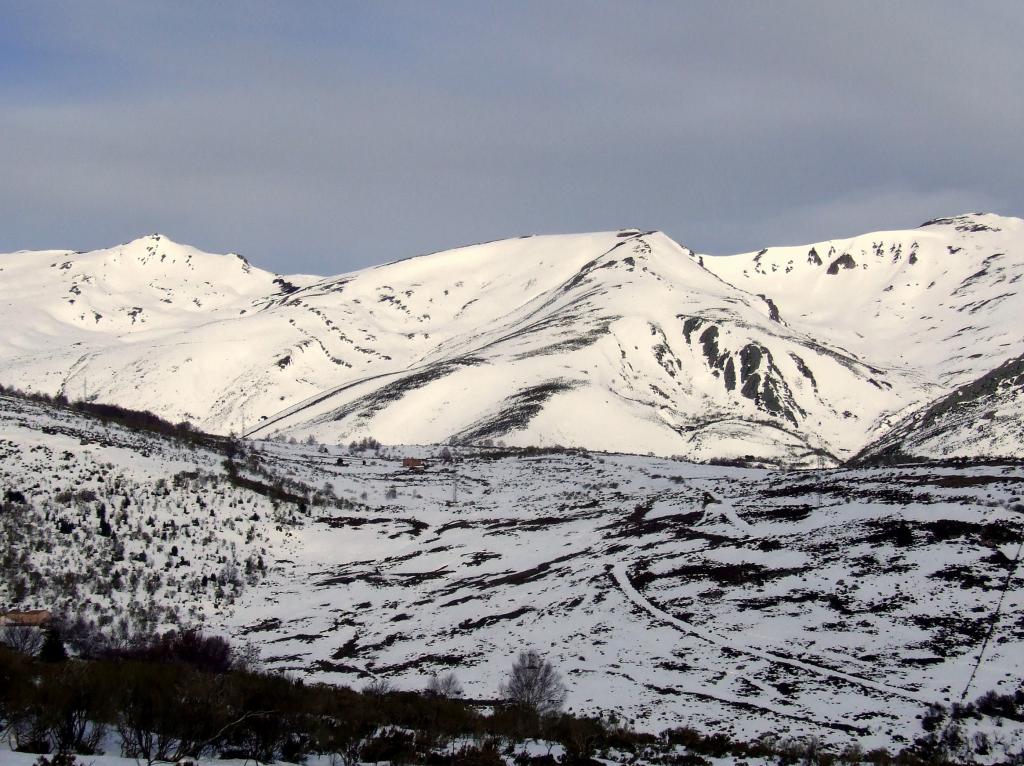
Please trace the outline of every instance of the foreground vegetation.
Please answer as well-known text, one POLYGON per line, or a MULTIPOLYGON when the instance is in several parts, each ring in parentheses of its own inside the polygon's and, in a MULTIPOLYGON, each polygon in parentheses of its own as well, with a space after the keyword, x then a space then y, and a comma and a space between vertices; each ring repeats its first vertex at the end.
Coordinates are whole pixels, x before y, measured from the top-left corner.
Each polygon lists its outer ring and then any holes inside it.
POLYGON ((566 762, 584 763, 598 750, 637 752, 655 740, 617 725, 612 718, 577 718, 526 700, 523 704, 486 705, 443 696, 459 689, 453 679, 434 680, 424 692, 398 692, 380 680, 359 691, 320 684, 310 685, 286 676, 257 671, 243 652, 232 652, 224 640, 188 631, 126 646, 107 647, 88 658, 69 659, 52 633, 35 657, 0 646, 0 722, 14 750, 39 753, 95 754, 108 731, 117 731, 123 755, 151 763, 186 758, 233 757, 270 762, 280 760, 298 762, 312 754, 325 754, 346 765, 366 760, 399 763, 504 763, 499 754, 527 738, 542 738, 563 745, 566 762))
POLYGON ((771 738, 739 743, 722 734, 708 736, 683 726, 655 735, 633 731, 613 716, 579 717, 560 711, 564 693, 555 670, 541 661, 542 677, 555 680, 549 694, 520 694, 524 659, 536 665, 536 656, 525 652, 511 671, 503 700, 475 701, 449 696, 462 692, 454 676, 434 678, 423 692, 394 691, 381 679, 358 691, 259 671, 250 651, 234 651, 224 639, 187 631, 116 645, 70 640, 69 649, 82 655, 72 658, 55 628, 30 641, 22 628, 19 643, 7 629, 8 646, 0 646, 0 732, 16 751, 45 754, 97 754, 108 733, 116 732, 123 756, 151 763, 215 757, 300 762, 313 755, 327 756, 336 765, 386 761, 395 764, 516 765, 597 764, 596 757, 636 763, 709 764, 709 758, 756 759, 779 764, 812 763, 938 764, 971 762, 971 749, 957 733, 959 720, 993 712, 1018 721, 1024 711, 1024 694, 997 698, 990 694, 977 703, 947 711, 936 707, 924 722, 925 732, 912 747, 894 755, 884 750, 864 752, 854 746, 842 752, 829 751, 814 741, 785 741, 771 738), (542 744, 528 753, 521 745, 529 739, 542 744))

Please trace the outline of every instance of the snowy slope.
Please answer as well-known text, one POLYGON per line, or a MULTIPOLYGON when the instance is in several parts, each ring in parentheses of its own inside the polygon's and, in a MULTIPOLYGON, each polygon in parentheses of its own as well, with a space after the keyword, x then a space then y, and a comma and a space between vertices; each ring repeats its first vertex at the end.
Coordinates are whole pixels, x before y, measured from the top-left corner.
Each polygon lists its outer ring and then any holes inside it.
POLYGON ((970 383, 958 387, 952 392, 908 415, 876 442, 865 448, 856 458, 856 462, 890 462, 913 458, 946 459, 967 456, 985 458, 1020 458, 1024 438, 1024 357, 1017 357, 1006 362, 970 383))
MULTIPOLYGON (((268 420, 252 434, 266 435, 283 431, 333 441, 371 435, 387 443, 498 440, 517 445, 566 445, 608 450, 688 455, 700 459, 754 455, 771 459, 828 459, 829 454, 849 452, 879 415, 897 404, 896 397, 878 394, 881 388, 906 387, 906 383, 802 333, 795 332, 764 316, 760 299, 736 290, 694 264, 689 252, 659 233, 624 236, 607 235, 592 244, 577 237, 540 238, 527 249, 536 264, 528 272, 537 275, 546 262, 580 250, 580 255, 530 293, 518 286, 504 295, 480 298, 512 310, 450 337, 401 370, 347 383, 268 420)), ((403 263, 357 277, 385 279, 398 293, 414 293, 403 263)), ((484 283, 473 294, 486 294, 484 283)))
POLYGON ((172 420, 186 419, 212 431, 291 435, 340 442, 371 436, 387 443, 502 442, 515 445, 561 445, 708 460, 749 457, 789 464, 834 464, 877 440, 901 419, 1023 352, 1019 281, 1024 272, 1024 221, 979 214, 940 220, 910 232, 886 232, 810 246, 723 257, 699 256, 657 232, 632 231, 520 238, 427 255, 332 278, 278 276, 252 267, 238 256, 208 255, 157 235, 96 253, 47 252, 0 255, 0 321, 13 330, 0 338, 3 383, 152 410, 172 420))
POLYGON ((273 560, 294 548, 295 538, 288 527, 295 508, 278 509, 268 498, 231 484, 222 466, 223 455, 206 448, 103 422, 68 411, 0 395, 0 497, 4 502, 0 525, 3 553, 0 559, 0 607, 44 608, 101 625, 111 634, 145 632, 204 622, 231 607, 246 586, 254 584, 273 560), (19 495, 30 504, 6 503, 19 495))
POLYGON ((781 320, 870 358, 880 366, 919 370, 923 380, 945 386, 962 385, 1007 359, 1024 352, 1019 320, 1024 304, 1020 289, 1024 273, 1024 220, 981 213, 931 221, 914 230, 876 232, 842 240, 833 240, 805 246, 768 248, 757 253, 700 259, 704 266, 734 285, 772 300, 780 308, 781 320))

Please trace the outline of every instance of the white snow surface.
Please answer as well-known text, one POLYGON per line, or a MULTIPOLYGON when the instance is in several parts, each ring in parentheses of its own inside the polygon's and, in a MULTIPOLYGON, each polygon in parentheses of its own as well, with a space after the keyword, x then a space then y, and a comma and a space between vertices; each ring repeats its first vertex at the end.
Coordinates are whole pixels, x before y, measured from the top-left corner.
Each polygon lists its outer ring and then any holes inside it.
MULTIPOLYGON (((1024 220, 980 214, 938 220, 920 228, 734 256, 700 256, 658 232, 633 231, 528 237, 458 248, 330 278, 273 275, 234 255, 209 255, 156 234, 107 250, 23 252, 0 256, 0 383, 153 411, 173 421, 188 420, 213 433, 246 432, 258 437, 279 434, 339 443, 370 436, 388 444, 501 441, 510 445, 565 446, 706 460, 749 457, 789 465, 831 465, 865 448, 910 414, 1024 352, 1019 318, 1024 312, 1019 286, 1024 270, 1024 220)), ((1009 426, 997 432, 964 436, 959 454, 1022 455, 1011 412, 1009 426)))

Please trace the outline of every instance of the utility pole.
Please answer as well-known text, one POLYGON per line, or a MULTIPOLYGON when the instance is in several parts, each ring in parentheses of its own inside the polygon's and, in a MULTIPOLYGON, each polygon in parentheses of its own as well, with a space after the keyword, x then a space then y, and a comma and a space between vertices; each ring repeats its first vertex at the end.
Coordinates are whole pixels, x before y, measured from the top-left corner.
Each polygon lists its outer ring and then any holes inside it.
POLYGON ((825 466, 825 459, 823 454, 819 451, 818 456, 818 466, 819 472, 817 484, 818 489, 817 496, 817 507, 820 509, 822 505, 822 495, 820 489, 820 483, 823 478, 821 474, 824 470, 825 466))
POLYGON ((458 474, 457 457, 453 452, 450 445, 443 448, 440 454, 443 461, 451 466, 452 477, 451 498, 445 503, 449 507, 456 505, 458 501, 458 474))

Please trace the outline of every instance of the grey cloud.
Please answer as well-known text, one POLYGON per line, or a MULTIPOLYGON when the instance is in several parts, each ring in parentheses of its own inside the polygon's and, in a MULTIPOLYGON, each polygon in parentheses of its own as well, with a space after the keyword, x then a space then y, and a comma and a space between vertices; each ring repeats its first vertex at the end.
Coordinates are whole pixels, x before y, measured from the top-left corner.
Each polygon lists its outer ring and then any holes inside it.
POLYGON ((1017 91, 1024 74, 1019 42, 1024 7, 1017 3, 713 3, 591 3, 301 5, 217 3, 199 13, 194 5, 68 4, 44 17, 22 11, 16 26, 40 50, 38 62, 17 62, 27 86, 0 88, 0 209, 4 210, 0 250, 42 246, 98 247, 154 229, 211 250, 236 250, 275 270, 333 272, 468 242, 535 231, 575 231, 631 225, 659 228, 700 251, 728 252, 919 223, 926 218, 980 208, 1021 215, 1023 164, 1019 150, 1024 104, 1017 91))

